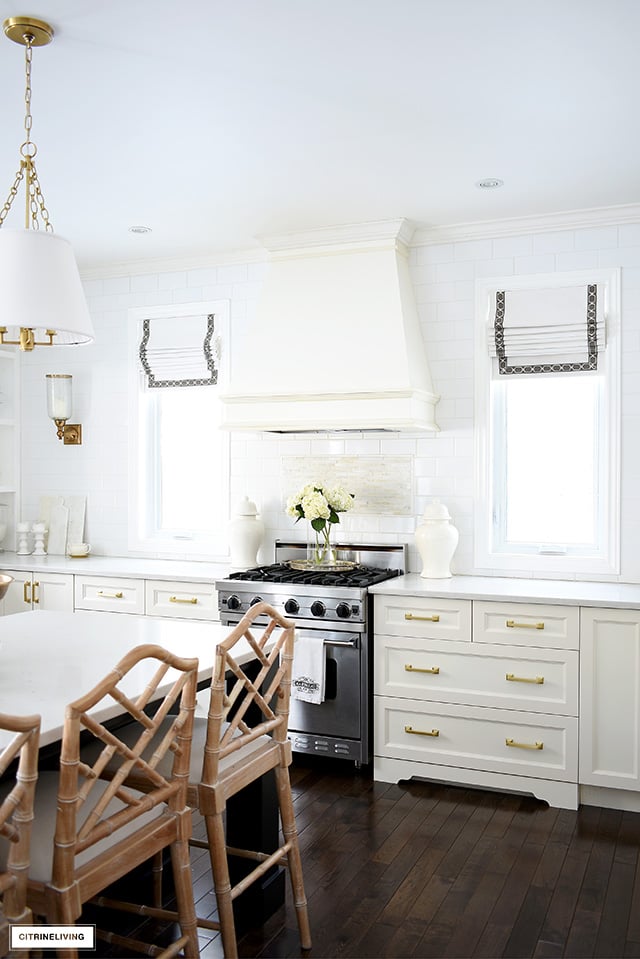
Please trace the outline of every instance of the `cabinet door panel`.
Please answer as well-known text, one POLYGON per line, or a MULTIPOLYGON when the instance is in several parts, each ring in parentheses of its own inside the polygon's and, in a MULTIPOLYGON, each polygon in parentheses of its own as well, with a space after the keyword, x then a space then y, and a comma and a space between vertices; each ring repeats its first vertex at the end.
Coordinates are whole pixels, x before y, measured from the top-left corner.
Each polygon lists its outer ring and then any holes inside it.
POLYGON ((577 719, 572 717, 557 717, 513 711, 429 703, 380 697, 377 704, 375 719, 375 755, 416 761, 415 775, 419 775, 419 761, 465 768, 572 782, 577 782, 577 719))
POLYGON ((453 600, 444 598, 388 596, 376 595, 374 599, 376 631, 385 635, 410 636, 471 642, 471 602, 466 600, 453 600))
POLYGON ((475 601, 473 605, 473 636, 474 642, 556 648, 579 649, 579 607, 575 607, 524 603, 510 603, 475 601))
POLYGON ((640 610, 583 608, 581 612, 581 656, 580 783, 640 791, 640 610))
POLYGON ((145 584, 145 605, 146 615, 214 621, 219 620, 217 604, 217 593, 213 584, 189 582, 178 582, 147 580, 145 584))
POLYGON ((375 647, 374 691, 377 695, 474 705, 578 716, 578 652, 571 650, 556 650, 486 645, 376 636, 375 647))

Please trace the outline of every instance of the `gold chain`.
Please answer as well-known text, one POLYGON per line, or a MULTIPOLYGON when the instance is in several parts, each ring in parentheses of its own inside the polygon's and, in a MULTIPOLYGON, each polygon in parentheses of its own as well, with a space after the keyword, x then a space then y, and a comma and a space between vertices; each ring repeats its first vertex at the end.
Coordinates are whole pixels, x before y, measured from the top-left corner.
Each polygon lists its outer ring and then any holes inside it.
POLYGON ((27 208, 26 225, 37 231, 40 227, 40 219, 47 232, 53 232, 35 164, 37 146, 31 139, 32 124, 33 120, 31 110, 32 87, 31 82, 33 36, 25 35, 25 112, 24 125, 26 137, 20 148, 22 160, 6 201, 0 211, 0 226, 1 228, 15 198, 26 171, 27 208))

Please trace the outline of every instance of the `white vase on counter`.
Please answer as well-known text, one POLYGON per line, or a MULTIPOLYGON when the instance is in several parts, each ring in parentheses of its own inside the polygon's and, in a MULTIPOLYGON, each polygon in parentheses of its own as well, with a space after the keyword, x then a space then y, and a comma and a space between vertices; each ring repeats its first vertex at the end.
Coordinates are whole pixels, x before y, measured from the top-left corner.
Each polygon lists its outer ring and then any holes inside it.
POLYGON ((233 517, 229 525, 230 560, 232 569, 245 569, 257 565, 257 553, 263 541, 264 533, 264 523, 258 518, 256 504, 244 496, 236 506, 233 517))
POLYGON ((415 531, 415 542, 423 564, 421 577, 437 579, 450 578, 452 574, 450 564, 459 540, 458 530, 453 526, 447 507, 435 499, 426 508, 423 515, 421 524, 415 531))

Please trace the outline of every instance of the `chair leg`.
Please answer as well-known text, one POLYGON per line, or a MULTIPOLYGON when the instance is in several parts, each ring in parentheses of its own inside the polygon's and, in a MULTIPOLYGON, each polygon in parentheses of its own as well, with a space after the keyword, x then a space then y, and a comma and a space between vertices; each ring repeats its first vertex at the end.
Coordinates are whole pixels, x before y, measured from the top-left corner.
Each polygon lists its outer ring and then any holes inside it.
POLYGON ((152 866, 152 903, 154 907, 161 908, 163 903, 162 889, 163 877, 163 850, 159 850, 153 857, 152 866))
POLYGON ((179 840, 171 844, 171 856, 179 922, 182 933, 188 940, 185 946, 185 958, 190 959, 199 959, 199 948, 197 932, 197 921, 194 902, 188 840, 179 840))
POLYGON ((303 949, 311 949, 311 938, 306 897, 304 887, 302 867, 295 816, 293 806, 289 771, 288 767, 279 766, 275 770, 278 798, 283 834, 285 842, 292 842, 288 855, 289 871, 300 936, 301 945, 303 949))
POLYGON ((223 815, 219 813, 205 816, 212 873, 213 877, 222 939, 223 950, 225 959, 237 959, 237 948, 228 863, 226 849, 226 839, 224 826, 223 815))

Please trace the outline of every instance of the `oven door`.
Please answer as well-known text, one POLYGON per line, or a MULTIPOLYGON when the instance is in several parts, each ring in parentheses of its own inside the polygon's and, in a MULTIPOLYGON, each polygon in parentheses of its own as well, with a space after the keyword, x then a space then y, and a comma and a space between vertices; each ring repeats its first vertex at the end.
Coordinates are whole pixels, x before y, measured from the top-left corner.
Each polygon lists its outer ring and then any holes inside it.
POLYGON ((305 630, 298 627, 297 635, 322 632, 325 655, 325 698, 322 704, 311 704, 291 698, 290 702, 289 731, 308 733, 331 737, 359 739, 361 732, 361 655, 362 634, 356 633, 319 630, 305 630))

